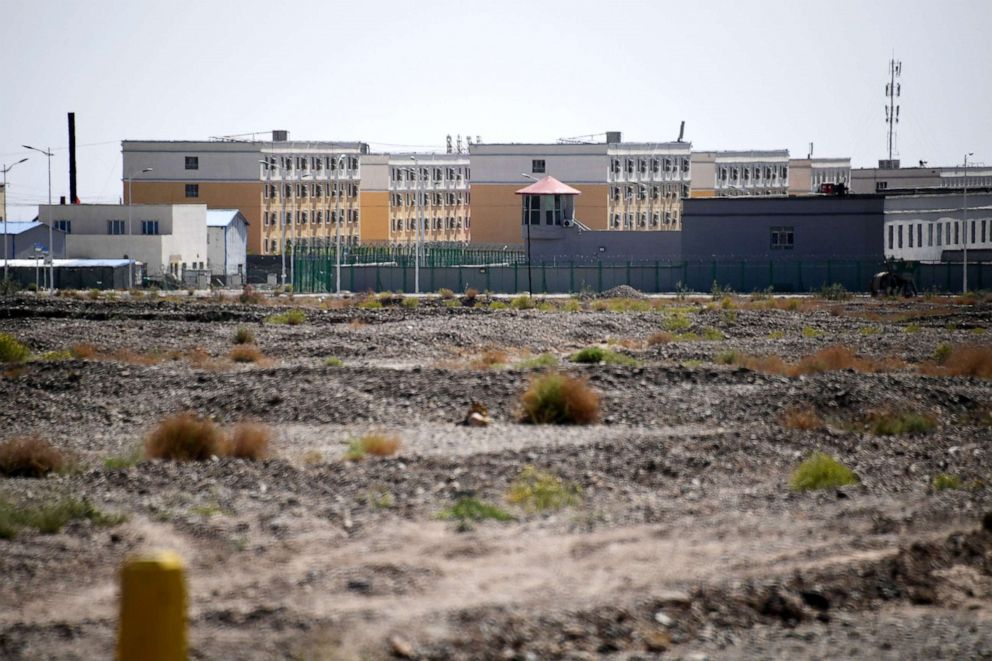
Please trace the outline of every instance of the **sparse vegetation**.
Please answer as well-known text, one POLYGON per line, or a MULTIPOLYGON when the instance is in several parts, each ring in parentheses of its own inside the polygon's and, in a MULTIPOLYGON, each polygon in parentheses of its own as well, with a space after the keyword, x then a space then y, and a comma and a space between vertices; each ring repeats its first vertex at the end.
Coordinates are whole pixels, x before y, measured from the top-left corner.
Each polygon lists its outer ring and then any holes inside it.
POLYGON ((687 331, 691 328, 691 322, 685 315, 679 314, 675 314, 675 315, 668 317, 663 324, 664 330, 673 333, 679 333, 687 331))
POLYGON ((719 330, 715 328, 711 327, 707 327, 702 330, 702 336, 705 340, 712 341, 718 341, 726 339, 726 336, 719 330))
POLYGON ((810 407, 791 407, 784 412, 782 416, 782 424, 788 428, 800 430, 812 430, 822 428, 823 422, 817 414, 815 410, 810 407))
POLYGON ((496 300, 497 301, 492 301, 489 305, 489 309, 495 311, 508 309, 508 305, 504 302, 496 300))
POLYGON ((61 452, 47 441, 37 436, 13 437, 0 444, 0 475, 8 477, 24 477, 33 478, 42 477, 50 473, 60 471, 66 463, 65 458, 61 452))
POLYGON ((633 366, 638 364, 638 361, 630 356, 597 346, 592 346, 582 349, 575 353, 569 358, 571 362, 585 364, 604 364, 633 366))
POLYGON ((831 456, 821 452, 817 452, 801 463, 794 472, 790 481, 790 485, 793 490, 802 491, 835 488, 855 484, 859 481, 855 473, 831 456))
POLYGON ((323 363, 325 367, 344 367, 344 361, 337 357, 332 356, 326 358, 323 363))
POLYGON ((25 361, 30 357, 31 353, 27 346, 18 341, 14 336, 7 333, 0 333, 0 363, 20 363, 25 361))
POLYGON ((655 346, 661 344, 666 344, 676 340, 675 336, 671 333, 663 331, 659 331, 649 336, 646 343, 650 346, 655 346))
POLYGON ((369 297, 364 300, 360 302, 356 305, 359 309, 370 310, 383 308, 383 304, 381 300, 375 297, 369 297))
POLYGON ((225 447, 226 455, 235 458, 254 460, 260 460, 268 457, 272 430, 266 425, 250 423, 241 423, 233 427, 225 447))
POLYGON ((306 315, 304 311, 298 308, 294 308, 280 313, 276 313, 268 316, 265 320, 267 323, 281 325, 289 325, 291 326, 300 325, 306 322, 306 315))
POLYGON ((350 441, 345 457, 349 461, 363 460, 367 455, 378 456, 389 456, 396 453, 402 444, 397 436, 378 433, 372 433, 350 441))
POLYGON ((452 506, 439 513, 438 518, 455 521, 462 525, 490 520, 497 521, 511 521, 516 518, 504 509, 472 497, 461 497, 452 506))
POLYGON ((841 301, 849 299, 852 296, 841 283, 833 283, 831 284, 822 286, 820 292, 820 297, 826 300, 835 301, 841 301))
POLYGON ((68 360, 72 360, 73 358, 72 353, 67 350, 54 350, 50 351, 47 351, 36 357, 36 360, 52 362, 68 360))
POLYGON ((521 361, 514 366, 519 369, 531 369, 557 367, 560 361, 554 354, 548 353, 541 354, 521 361))
POLYGON ((177 461, 201 461, 223 454, 224 440, 222 432, 212 421, 197 416, 191 413, 185 412, 164 419, 146 440, 145 449, 147 457, 177 461))
POLYGON ((969 345, 953 346, 942 343, 935 354, 937 361, 944 368, 938 373, 949 376, 965 376, 983 378, 992 378, 992 347, 985 345, 969 345))
POLYGON ((822 336, 823 332, 815 328, 808 326, 804 326, 801 331, 803 338, 817 338, 822 336))
POLYGON ((509 362, 509 354, 503 349, 495 347, 488 347, 483 352, 470 362, 470 366, 475 369, 487 369, 502 366, 509 362))
POLYGON ((562 309, 565 312, 572 313, 579 312, 583 309, 581 304, 578 300, 570 299, 563 304, 562 309))
POLYGON ((95 357, 98 352, 97 348, 91 344, 83 343, 78 343, 70 346, 70 352, 75 359, 79 360, 83 360, 95 357))
POLYGON ((579 379, 556 373, 547 373, 532 379, 529 387, 522 396, 522 406, 521 421, 525 423, 542 424, 584 425, 597 422, 599 414, 599 395, 589 387, 585 379, 579 379))
POLYGON ((258 305, 264 301, 264 296, 253 288, 250 284, 245 284, 242 289, 242 291, 239 296, 239 302, 245 304, 258 305))
POLYGON ((229 354, 229 358, 236 363, 255 363, 259 361, 263 358, 263 354, 257 346, 249 344, 241 344, 232 348, 229 354))
POLYGON ((534 299, 528 295, 519 295, 510 300, 510 307, 516 310, 527 310, 534 309, 537 305, 534 299))
POLYGON ((414 309, 418 307, 420 302, 419 298, 413 297, 404 297, 401 303, 402 307, 409 309, 414 309))
POLYGON ((142 449, 139 445, 135 445, 127 454, 108 457, 103 462, 104 468, 108 470, 124 470, 132 467, 140 463, 144 456, 142 449))
POLYGON ((0 499, 0 539, 13 539, 24 528, 32 528, 43 534, 54 534, 60 532, 68 523, 78 520, 87 520, 98 526, 116 526, 126 519, 121 515, 115 515, 104 513, 85 499, 63 498, 55 501, 35 506, 19 506, 0 499))
POLYGON ((960 477, 952 474, 944 473, 939 473, 932 479, 932 486, 935 491, 950 490, 956 490, 964 488, 960 477))
POLYGON ((255 341, 255 336, 252 329, 241 325, 236 331, 233 337, 233 343, 239 345, 253 344, 255 341))
POLYGON ((530 512, 542 512, 552 510, 558 510, 581 503, 581 489, 576 485, 565 481, 553 474, 529 465, 524 468, 516 479, 511 485, 507 493, 507 501, 530 512))
POLYGON ((452 289, 446 288, 440 288, 437 293, 439 297, 443 300, 449 300, 454 298, 454 293, 452 289))
POLYGON ((896 412, 892 411, 878 411, 869 415, 868 428, 874 435, 885 436, 916 435, 929 433, 936 428, 936 419, 931 416, 909 411, 896 412))
POLYGON ((466 289, 466 290, 462 300, 463 305, 470 307, 475 306, 479 293, 477 289, 470 287, 466 289))

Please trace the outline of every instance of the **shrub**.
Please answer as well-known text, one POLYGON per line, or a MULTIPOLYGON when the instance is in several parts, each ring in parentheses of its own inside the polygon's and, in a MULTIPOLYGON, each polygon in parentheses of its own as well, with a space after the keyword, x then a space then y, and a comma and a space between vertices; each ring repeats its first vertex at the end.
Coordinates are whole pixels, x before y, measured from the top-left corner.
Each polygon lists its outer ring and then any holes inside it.
POLYGON ((272 431, 267 425, 244 423, 235 426, 231 431, 225 452, 230 457, 253 460, 266 459, 269 455, 269 448, 272 431))
POLYGON ((306 315, 302 310, 294 308, 281 313, 272 314, 266 317, 266 321, 272 324, 289 325, 291 326, 300 325, 306 322, 306 315))
POLYGON ((841 283, 833 283, 828 285, 824 284, 821 288, 820 293, 820 297, 827 300, 837 301, 851 299, 851 295, 841 283))
POLYGON ((510 300, 510 307, 517 310, 525 310, 534 309, 537 305, 534 299, 528 295, 519 295, 510 300))
POLYGON ((142 450, 140 446, 136 446, 127 454, 108 457, 104 461, 104 468, 108 470, 123 470, 137 465, 143 458, 142 450))
POLYGON ((730 365, 735 364, 738 359, 738 353, 732 350, 725 350, 717 354, 714 361, 719 364, 730 365))
POLYGON ((460 523, 473 522, 480 522, 485 520, 510 521, 516 519, 513 515, 498 506, 492 505, 471 497, 461 497, 453 505, 440 513, 439 518, 446 520, 454 520, 460 523))
POLYGON ((257 362, 263 358, 263 354, 257 346, 249 344, 242 344, 232 348, 229 354, 229 358, 236 363, 253 363, 257 362))
POLYGON ((793 407, 788 409, 783 413, 782 420, 782 424, 788 428, 800 430, 811 430, 818 429, 824 425, 815 410, 809 407, 793 407))
POLYGON ((65 462, 64 458, 61 452, 46 441, 36 436, 11 438, 0 444, 0 474, 9 477, 39 477, 61 470, 65 462))
POLYGON ((443 299, 441 302, 444 307, 449 308, 453 308, 460 307, 463 305, 458 299, 452 298, 450 299, 443 299))
POLYGON ((101 297, 101 293, 99 289, 93 288, 88 291, 87 297, 91 300, 99 300, 101 297))
POLYGON ((559 363, 558 357, 550 353, 542 353, 540 355, 520 361, 515 366, 519 369, 531 369, 552 367, 556 367, 559 363))
POLYGON ((524 468, 508 490, 507 499, 510 503, 519 506, 528 511, 537 512, 552 510, 558 510, 569 506, 578 505, 581 501, 581 491, 578 486, 564 481, 559 477, 551 473, 542 471, 531 465, 524 468))
POLYGON ((388 456, 397 452, 401 445, 400 439, 396 436, 377 433, 372 433, 350 441, 345 457, 348 460, 354 461, 364 459, 367 455, 380 456, 388 456))
POLYGON ((653 334, 648 337, 647 342, 649 346, 653 346, 661 344, 666 344, 676 340, 675 336, 668 332, 662 331, 653 334))
POLYGON ((21 528, 26 527, 35 529, 42 534, 53 534, 58 532, 68 523, 75 520, 88 520, 99 526, 113 526, 121 523, 126 519, 120 515, 109 515, 101 511, 85 499, 66 498, 34 507, 18 507, 0 499, 0 539, 13 539, 21 528))
POLYGON ((489 305, 489 309, 494 310, 504 310, 508 308, 507 304, 501 301, 492 301, 489 305))
POLYGON ((447 288, 440 288, 437 293, 440 298, 444 300, 449 300, 454 298, 454 293, 451 289, 447 288))
POLYGON ((70 346, 70 352, 75 359, 82 360, 92 358, 97 355, 98 351, 94 345, 85 343, 80 343, 70 346))
POLYGON ((637 361, 630 356, 599 347, 595 346, 591 346, 583 349, 577 352, 570 357, 571 362, 586 364, 603 364, 626 365, 636 365, 637 361))
POLYGON ((185 412, 165 418, 147 438, 145 448, 147 457, 178 461, 201 461, 223 454, 224 439, 220 429, 211 421, 197 416, 191 413, 185 412))
POLYGON ((802 329, 802 336, 806 338, 816 338, 822 336, 823 332, 815 328, 808 326, 804 326, 802 329))
POLYGON ((241 326, 236 331, 233 337, 234 344, 242 345, 247 344, 253 344, 255 341, 255 336, 253 330, 247 327, 241 326))
POLYGON ((72 360, 73 356, 71 352, 66 350, 54 350, 45 352, 36 358, 39 360, 44 361, 59 361, 72 360))
POLYGON ((784 339, 785 335, 784 331, 771 331, 768 335, 768 339, 773 340, 779 340, 784 339))
POLYGON ((339 358, 331 356, 325 359, 323 363, 325 367, 344 367, 344 362, 339 358))
POLYGON ((982 378, 992 378, 992 347, 977 345, 967 345, 952 348, 942 362, 947 373, 952 376, 970 376, 982 378))
POLYGON ((378 298, 370 297, 365 300, 358 303, 356 307, 363 309, 379 309, 383 308, 383 304, 378 298))
POLYGON ((418 298, 412 297, 406 297, 402 300, 401 304, 404 308, 411 309, 417 308, 420 302, 418 298))
POLYGON ((944 364, 954 350, 951 345, 947 343, 941 343, 935 348, 934 355, 934 360, 939 364, 944 364))
POLYGON ((0 333, 0 363, 20 363, 26 361, 30 356, 30 351, 27 346, 21 343, 12 335, 5 333, 0 333))
POLYGON ((509 359, 507 352, 499 348, 491 347, 486 349, 476 358, 470 363, 473 368, 478 369, 486 369, 506 364, 509 359))
POLYGON ((468 306, 474 306, 479 293, 477 289, 470 287, 467 288, 463 297, 463 303, 468 306))
POLYGON ((702 335, 704 339, 711 341, 719 341, 727 338, 720 330, 715 328, 711 327, 707 327, 702 330, 702 335))
POLYGON ((935 475, 932 481, 932 488, 937 491, 946 490, 954 490, 961 489, 963 485, 961 479, 956 475, 945 473, 935 475))
POLYGON ((868 429, 876 435, 883 436, 914 435, 930 433, 936 428, 936 420, 931 416, 908 411, 904 412, 878 411, 869 416, 868 429))
POLYGON ((858 478, 856 474, 831 456, 821 452, 817 452, 801 463, 792 475, 790 485, 793 490, 801 491, 834 488, 858 483, 858 478))
POLYGON ((684 332, 688 330, 691 326, 691 322, 685 315, 677 314, 666 319, 664 323, 664 329, 669 332, 673 333, 684 332))
POLYGON ((522 408, 521 421, 525 423, 538 424, 586 425, 594 423, 598 420, 600 403, 598 394, 588 386, 587 381, 555 373, 549 373, 534 378, 522 396, 522 408))

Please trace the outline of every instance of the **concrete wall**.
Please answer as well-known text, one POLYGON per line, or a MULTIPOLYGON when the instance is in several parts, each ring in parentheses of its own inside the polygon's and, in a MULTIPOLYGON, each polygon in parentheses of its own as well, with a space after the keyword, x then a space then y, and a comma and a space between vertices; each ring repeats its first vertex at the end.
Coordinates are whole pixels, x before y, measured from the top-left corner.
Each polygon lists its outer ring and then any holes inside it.
POLYGON ((547 239, 535 239, 532 233, 531 254, 534 262, 586 262, 600 260, 606 262, 649 261, 661 260, 668 261, 681 259, 681 231, 656 232, 582 231, 573 226, 568 228, 548 228, 557 235, 547 239))
POLYGON ((882 236, 884 199, 880 197, 830 197, 812 196, 787 198, 763 197, 691 199, 686 201, 683 225, 683 256, 690 259, 699 258, 739 259, 756 258, 785 261, 803 258, 819 259, 842 258, 883 258, 882 236), (776 227, 792 228, 794 243, 792 249, 772 249, 770 232, 776 227))
POLYGON ((853 169, 851 173, 851 192, 858 194, 873 194, 877 192, 882 193, 886 190, 903 189, 933 188, 941 185, 940 168, 913 167, 894 169, 867 168, 853 169))
POLYGON ((520 174, 527 173, 539 179, 548 174, 570 185, 586 183, 601 183, 606 181, 609 162, 607 154, 608 144, 593 144, 564 145, 554 144, 473 144, 470 150, 472 176, 472 184, 518 184, 519 189, 533 182, 520 174), (545 169, 544 173, 532 172, 532 161, 536 159, 545 160, 545 169))
POLYGON ((258 181, 262 148, 269 143, 258 142, 182 141, 173 142, 157 141, 122 141, 124 187, 126 196, 127 178, 132 175, 135 186, 140 181, 176 182, 225 181, 258 181), (185 169, 186 156, 198 157, 198 169, 185 169), (141 169, 152 168, 152 172, 142 173, 141 169))

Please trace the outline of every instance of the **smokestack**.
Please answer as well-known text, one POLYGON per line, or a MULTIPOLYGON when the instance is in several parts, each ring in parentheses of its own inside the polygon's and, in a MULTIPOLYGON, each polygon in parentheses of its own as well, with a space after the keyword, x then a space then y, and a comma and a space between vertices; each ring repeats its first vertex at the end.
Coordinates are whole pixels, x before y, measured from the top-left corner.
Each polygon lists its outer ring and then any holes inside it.
POLYGON ((68 117, 69 160, 69 198, 72 204, 79 204, 79 200, 77 196, 77 181, 76 158, 75 116, 73 112, 69 112, 68 117))

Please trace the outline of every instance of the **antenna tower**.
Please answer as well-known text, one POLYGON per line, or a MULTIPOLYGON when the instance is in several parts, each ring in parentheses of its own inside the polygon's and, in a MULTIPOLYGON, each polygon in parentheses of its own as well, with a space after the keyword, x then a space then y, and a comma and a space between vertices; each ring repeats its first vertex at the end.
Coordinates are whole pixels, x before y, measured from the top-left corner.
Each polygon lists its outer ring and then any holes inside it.
POLYGON ((896 136, 896 126, 899 122, 900 107, 897 103, 897 99, 901 96, 901 83, 897 81, 901 76, 901 62, 892 58, 889 63, 890 75, 890 80, 886 85, 885 92, 888 102, 885 109, 886 113, 888 156, 889 161, 892 162, 896 136))

